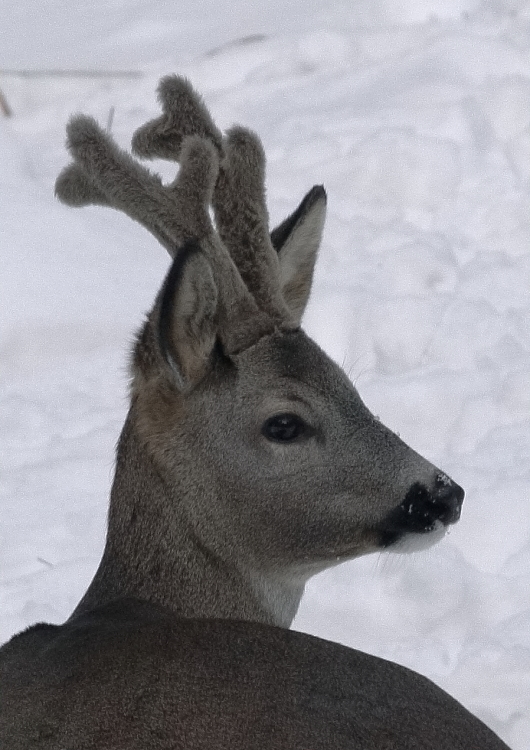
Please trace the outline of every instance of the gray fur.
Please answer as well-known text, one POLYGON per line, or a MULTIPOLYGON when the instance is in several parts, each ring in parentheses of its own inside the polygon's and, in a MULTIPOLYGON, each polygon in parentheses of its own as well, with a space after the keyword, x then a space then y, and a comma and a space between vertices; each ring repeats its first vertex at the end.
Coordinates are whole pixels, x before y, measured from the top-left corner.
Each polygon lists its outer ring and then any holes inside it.
POLYGON ((259 138, 246 128, 234 127, 228 131, 225 140, 215 125, 200 97, 196 94, 187 80, 176 76, 169 76, 163 79, 159 87, 159 97, 163 110, 163 115, 138 129, 133 137, 132 144, 134 153, 145 158, 164 158, 176 161, 182 161, 182 144, 185 136, 194 133, 209 139, 221 156, 219 174, 212 201, 219 235, 235 262, 243 279, 260 307, 279 324, 291 321, 293 325, 300 323, 300 315, 295 322, 281 290, 278 260, 269 236, 267 207, 265 200, 265 155, 259 138), (238 222, 232 221, 237 214, 238 222))
MULTIPOLYGON (((221 163, 213 200, 216 221, 220 237, 232 256, 246 284, 260 307, 279 323, 291 321, 292 317, 281 292, 279 260, 270 240, 268 225, 268 213, 265 200, 265 155, 259 138, 249 130, 234 126, 227 133, 225 141, 225 158, 221 163), (238 222, 232 221, 234 216, 238 216, 238 222)), ((293 327, 299 323, 292 321, 293 327)))
POLYGON ((0 654, 0 738, 3 750, 506 750, 507 746, 459 704, 423 676, 381 659, 300 633, 249 622, 213 620, 176 619, 172 612, 146 603, 125 601, 95 611, 61 627, 42 626, 13 640, 0 654), (56 687, 61 684, 67 686, 61 694, 56 687), (22 648, 27 658, 19 658, 22 648))
MULTIPOLYGON (((436 541, 444 527, 458 520, 463 491, 373 417, 344 373, 296 326, 307 300, 324 215, 325 193, 316 187, 269 239, 264 194, 264 159, 256 136, 237 128, 221 141, 202 104, 186 82, 167 79, 162 88, 176 113, 182 93, 183 124, 174 117, 181 169, 176 182, 167 188, 124 153, 89 118, 77 118, 69 127, 69 144, 76 166, 63 174, 57 190, 73 204, 103 200, 144 224, 174 255, 172 265, 133 350, 130 410, 118 444, 104 553, 95 577, 70 619, 62 626, 39 625, 15 637, 0 650, 0 747, 4 750, 440 750, 506 750, 506 746, 477 719, 428 680, 397 665, 289 630, 309 577, 338 562, 386 548, 404 538, 436 541), (292 440, 278 440, 286 413, 301 429, 292 440), (218 204, 218 235, 209 223, 208 204, 218 204), (193 125, 201 112, 205 120, 201 130, 193 125), (218 173, 220 152, 225 165, 218 173)), ((145 130, 139 144, 172 153, 177 140, 163 141, 163 121, 157 124, 158 142, 145 130)))
POLYGON ((207 211, 217 174, 218 159, 209 142, 194 136, 187 141, 181 173, 173 185, 168 190, 163 187, 159 177, 151 173, 115 144, 107 133, 101 129, 93 119, 85 116, 77 116, 71 120, 68 126, 68 148, 77 165, 82 169, 88 178, 105 196, 109 205, 123 211, 148 228, 156 227, 160 234, 165 234, 174 254, 178 245, 191 237, 203 238, 213 232, 207 211))
POLYGON ((57 197, 65 204, 73 207, 81 207, 92 204, 106 206, 110 205, 108 200, 103 192, 95 185, 91 181, 82 168, 75 164, 71 164, 64 168, 57 178, 55 185, 55 192, 57 197))
POLYGON ((161 80, 158 90, 158 97, 163 110, 162 116, 145 124, 136 131, 132 140, 132 151, 142 158, 157 158, 180 161, 180 151, 183 139, 190 135, 197 135, 211 141, 218 151, 221 159, 223 154, 222 134, 215 125, 201 98, 193 89, 189 81, 180 76, 166 76, 161 80))
POLYGON ((248 346, 266 332, 272 330, 274 324, 258 307, 254 298, 250 294, 224 245, 220 242, 209 217, 209 209, 219 167, 217 151, 210 141, 195 135, 188 135, 182 139, 180 146, 181 166, 176 180, 169 186, 163 186, 159 177, 151 173, 115 144, 107 133, 100 128, 92 118, 77 115, 68 125, 68 148, 75 162, 61 173, 56 184, 56 195, 68 205, 81 206, 92 202, 121 210, 147 228, 166 248, 172 257, 183 242, 192 238, 202 240, 202 247, 220 281, 219 334, 228 351, 236 352, 248 346))
POLYGON ((209 368, 211 355, 214 348, 217 333, 218 289, 209 263, 195 240, 182 247, 162 289, 152 325, 156 328, 159 353, 171 369, 179 389, 182 393, 202 379, 209 368))

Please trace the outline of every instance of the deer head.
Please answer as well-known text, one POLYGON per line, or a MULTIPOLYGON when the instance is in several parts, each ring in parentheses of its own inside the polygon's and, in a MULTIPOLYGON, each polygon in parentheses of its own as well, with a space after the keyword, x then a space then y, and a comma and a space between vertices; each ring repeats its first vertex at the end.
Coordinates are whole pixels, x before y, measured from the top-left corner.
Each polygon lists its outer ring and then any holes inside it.
POLYGON ((429 543, 439 538, 446 526, 458 520, 464 491, 438 469, 412 450, 370 413, 346 375, 299 327, 309 294, 325 216, 326 195, 322 186, 313 187, 293 214, 269 234, 264 182, 265 159, 259 138, 247 129, 235 126, 223 136, 189 83, 180 77, 163 78, 158 91, 164 114, 138 130, 133 139, 133 151, 143 158, 166 158, 180 163, 177 179, 167 186, 120 148, 89 118, 77 116, 68 127, 68 146, 75 162, 60 174, 56 187, 59 198, 70 205, 99 204, 119 209, 144 225, 171 254, 173 261, 153 307, 136 339, 131 364, 131 407, 118 445, 116 474, 112 491, 107 540, 102 563, 77 612, 129 595, 169 606, 184 616, 247 619, 288 626, 297 610, 306 579, 330 565, 414 539, 429 543))

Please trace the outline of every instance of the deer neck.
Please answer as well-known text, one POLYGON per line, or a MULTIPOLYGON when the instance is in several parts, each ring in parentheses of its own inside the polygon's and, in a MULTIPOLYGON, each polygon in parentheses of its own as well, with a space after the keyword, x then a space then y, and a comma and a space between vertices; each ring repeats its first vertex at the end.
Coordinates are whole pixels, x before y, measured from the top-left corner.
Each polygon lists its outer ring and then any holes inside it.
MULTIPOLYGON (((297 611, 304 588, 304 581, 277 574, 268 574, 233 563, 208 548, 195 531, 185 511, 186 504, 181 502, 183 487, 168 487, 136 434, 129 416, 122 433, 118 446, 115 476, 111 494, 106 545, 100 565, 91 584, 72 617, 114 600, 133 597, 159 604, 171 609, 180 617, 247 620, 285 627, 289 627, 297 611)), ((215 497, 208 497, 202 487, 197 502, 215 502, 215 497)))

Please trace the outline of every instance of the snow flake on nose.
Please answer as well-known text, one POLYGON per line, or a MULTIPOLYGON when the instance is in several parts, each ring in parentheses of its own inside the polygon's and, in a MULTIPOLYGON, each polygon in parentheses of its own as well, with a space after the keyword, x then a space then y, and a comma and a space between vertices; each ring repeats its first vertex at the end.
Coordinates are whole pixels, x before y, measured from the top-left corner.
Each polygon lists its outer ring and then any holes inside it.
POLYGON ((441 473, 437 474, 435 482, 436 482, 436 486, 440 488, 442 487, 446 487, 452 484, 452 482, 450 478, 444 473, 440 472, 441 473))

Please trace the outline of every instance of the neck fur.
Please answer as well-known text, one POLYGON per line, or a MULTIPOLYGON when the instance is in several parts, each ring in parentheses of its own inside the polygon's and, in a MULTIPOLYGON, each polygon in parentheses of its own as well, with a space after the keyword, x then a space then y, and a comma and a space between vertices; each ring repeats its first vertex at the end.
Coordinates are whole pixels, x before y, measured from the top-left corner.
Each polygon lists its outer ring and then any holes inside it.
MULTIPOLYGON (((75 616, 114 600, 133 597, 159 604, 171 609, 179 616, 189 618, 237 619, 289 627, 296 613, 304 588, 303 582, 290 583, 273 576, 239 567, 221 558, 201 542, 186 515, 184 503, 179 503, 179 487, 168 487, 144 447, 140 443, 128 418, 119 441, 115 477, 111 493, 106 544, 101 563, 85 595, 74 612, 75 616)), ((212 502, 213 498, 201 496, 196 501, 212 502)))

